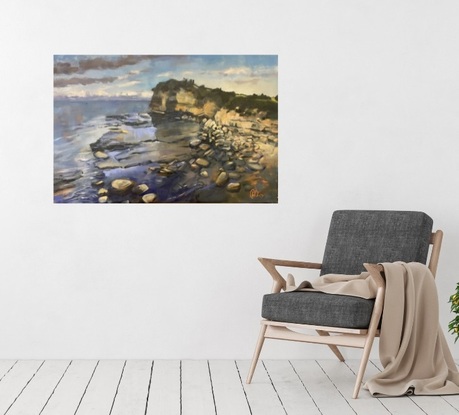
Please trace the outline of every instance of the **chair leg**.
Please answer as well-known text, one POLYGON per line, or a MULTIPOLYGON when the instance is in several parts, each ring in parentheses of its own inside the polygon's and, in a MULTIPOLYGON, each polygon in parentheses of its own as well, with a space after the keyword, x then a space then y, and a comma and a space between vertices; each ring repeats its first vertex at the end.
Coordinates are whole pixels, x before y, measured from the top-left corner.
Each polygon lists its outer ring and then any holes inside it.
POLYGON ((249 371, 246 381, 247 384, 250 384, 257 364, 262 347, 264 343, 265 335, 267 329, 267 325, 263 324, 262 325, 257 343, 249 371))
POLYGON ((353 399, 357 399, 360 389, 363 378, 369 358, 369 357, 374 339, 375 335, 373 334, 368 334, 367 340, 366 340, 359 368, 353 393, 353 399))
MULTIPOLYGON (((338 348, 337 346, 333 345, 328 345, 328 346, 331 350, 341 362, 344 362, 345 360, 338 348)), ((320 330, 316 330, 319 335, 322 336, 328 336, 331 335, 327 332, 320 330)))

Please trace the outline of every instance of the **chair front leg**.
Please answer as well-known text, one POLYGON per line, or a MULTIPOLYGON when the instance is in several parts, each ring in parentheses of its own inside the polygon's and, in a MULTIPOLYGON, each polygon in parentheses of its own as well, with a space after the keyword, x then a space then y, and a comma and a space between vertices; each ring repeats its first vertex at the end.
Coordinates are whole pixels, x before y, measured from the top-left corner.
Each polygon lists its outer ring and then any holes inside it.
POLYGON ((259 337, 256 346, 251 364, 248 375, 246 381, 247 384, 250 384, 259 358, 260 353, 264 343, 266 330, 267 330, 267 325, 263 324, 261 326, 259 337))
POLYGON ((373 277, 378 288, 368 331, 359 368, 353 393, 353 397, 355 400, 358 396, 361 385, 372 347, 382 313, 385 294, 385 281, 382 273, 384 270, 381 265, 371 264, 363 264, 373 277))

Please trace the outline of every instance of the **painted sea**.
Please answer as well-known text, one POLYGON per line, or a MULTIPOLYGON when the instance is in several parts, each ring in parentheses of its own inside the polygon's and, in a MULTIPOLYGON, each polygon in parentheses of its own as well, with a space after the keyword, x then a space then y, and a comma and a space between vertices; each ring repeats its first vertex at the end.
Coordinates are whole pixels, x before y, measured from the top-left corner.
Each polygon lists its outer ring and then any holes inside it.
POLYGON ((218 126, 214 120, 183 113, 174 113, 167 116, 150 113, 148 100, 97 100, 66 99, 54 101, 54 203, 273 203, 277 202, 277 142, 273 144, 266 133, 259 131, 256 137, 251 124, 248 130, 252 131, 250 135, 244 132, 242 127, 233 126, 238 135, 232 136, 231 128, 218 126), (263 158, 263 166, 258 162, 263 158))
MULTIPOLYGON (((114 100, 67 100, 55 100, 54 105, 54 201, 60 203, 97 203, 99 198, 95 184, 98 180, 103 178, 104 174, 96 165, 96 160, 90 146, 105 134, 109 133, 114 124, 106 115, 145 112, 148 108, 148 101, 114 100)), ((155 131, 154 126, 145 130, 154 137, 155 131)))

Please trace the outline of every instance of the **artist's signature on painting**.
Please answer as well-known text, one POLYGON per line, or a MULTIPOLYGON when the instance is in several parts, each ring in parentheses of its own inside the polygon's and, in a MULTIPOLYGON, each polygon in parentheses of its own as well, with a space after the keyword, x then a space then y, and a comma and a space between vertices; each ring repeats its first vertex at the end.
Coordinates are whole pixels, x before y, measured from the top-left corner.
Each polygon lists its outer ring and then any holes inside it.
POLYGON ((261 192, 254 188, 250 190, 249 195, 250 198, 253 199, 263 198, 265 196, 261 192))

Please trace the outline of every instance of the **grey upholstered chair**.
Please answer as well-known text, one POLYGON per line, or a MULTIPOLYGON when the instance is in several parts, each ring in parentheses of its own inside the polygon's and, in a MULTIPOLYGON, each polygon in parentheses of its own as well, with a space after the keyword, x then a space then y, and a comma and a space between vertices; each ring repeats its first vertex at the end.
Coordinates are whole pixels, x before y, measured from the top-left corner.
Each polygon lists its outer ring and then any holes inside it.
POLYGON ((378 327, 383 310, 385 286, 383 268, 377 263, 398 261, 427 263, 430 243, 433 245, 430 256, 429 267, 435 277, 443 233, 439 230, 432 234, 433 220, 423 212, 398 211, 340 210, 333 213, 322 263, 316 263, 258 258, 271 275, 274 281, 272 293, 263 296, 261 331, 247 379, 247 384, 251 381, 265 338, 269 338, 326 344, 340 360, 345 360, 336 346, 345 346, 363 348, 363 354, 352 398, 357 398, 372 346, 374 337, 379 335, 378 327), (369 271, 377 281, 378 291, 375 299, 364 299, 357 297, 311 292, 281 292, 286 286, 286 281, 276 267, 291 267, 321 269, 320 274, 343 274, 356 275, 365 270, 369 271), (309 335, 295 331, 299 329, 313 329, 320 335, 309 335))

